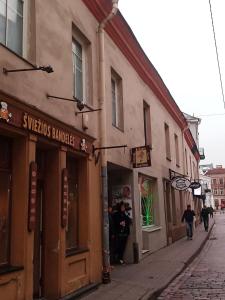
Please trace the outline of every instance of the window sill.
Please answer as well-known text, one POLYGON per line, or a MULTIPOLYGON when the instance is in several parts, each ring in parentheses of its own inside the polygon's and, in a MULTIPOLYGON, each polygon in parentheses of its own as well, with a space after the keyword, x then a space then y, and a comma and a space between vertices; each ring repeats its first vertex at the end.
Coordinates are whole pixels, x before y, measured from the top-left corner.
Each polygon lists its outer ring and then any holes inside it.
POLYGON ((124 129, 121 128, 113 124, 112 125, 113 127, 123 133, 124 133, 124 129))
POLYGON ((176 164, 176 167, 180 168, 180 165, 178 164, 176 164))
POLYGON ((165 158, 170 162, 172 161, 172 159, 168 157, 165 158))
POLYGON ((66 257, 70 257, 76 255, 84 253, 89 251, 89 249, 87 248, 76 248, 78 249, 74 249, 68 250, 66 252, 66 257))
POLYGON ((161 230, 163 228, 161 226, 151 225, 150 226, 142 227, 142 231, 147 232, 153 232, 161 230))
POLYGON ((0 46, 4 47, 6 49, 14 55, 18 57, 18 58, 22 60, 30 66, 35 67, 36 67, 36 65, 32 63, 25 58, 21 55, 12 50, 8 47, 0 42, 0 46))
POLYGON ((0 267, 0 275, 8 274, 9 273, 16 272, 24 270, 24 267, 20 266, 21 267, 16 266, 18 267, 14 266, 2 266, 4 267, 0 267))

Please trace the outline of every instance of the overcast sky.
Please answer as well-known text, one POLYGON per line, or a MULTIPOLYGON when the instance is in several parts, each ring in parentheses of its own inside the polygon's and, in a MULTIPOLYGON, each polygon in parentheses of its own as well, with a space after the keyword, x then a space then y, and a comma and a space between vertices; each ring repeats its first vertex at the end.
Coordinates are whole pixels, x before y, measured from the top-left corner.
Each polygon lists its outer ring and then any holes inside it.
MULTIPOLYGON (((225 166, 225 111, 221 92, 210 15, 209 4, 208 0, 119 0, 119 6, 120 10, 129 24, 148 57, 156 68, 182 111, 195 116, 200 116, 202 120, 199 130, 200 134, 200 146, 205 148, 206 159, 200 162, 203 164, 207 163, 222 164, 225 166), (224 114, 224 115, 211 117, 204 117, 201 115, 215 114, 224 114)), ((224 33, 225 27, 225 0, 211 0, 220 61, 223 80, 225 89, 225 37, 224 33)))

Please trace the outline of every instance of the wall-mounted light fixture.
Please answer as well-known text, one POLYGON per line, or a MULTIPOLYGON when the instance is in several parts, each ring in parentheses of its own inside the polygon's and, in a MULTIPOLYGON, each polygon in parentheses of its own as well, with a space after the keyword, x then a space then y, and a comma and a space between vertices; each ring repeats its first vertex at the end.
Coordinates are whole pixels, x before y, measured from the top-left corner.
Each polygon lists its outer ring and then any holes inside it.
POLYGON ((102 109, 93 109, 89 106, 80 100, 74 97, 72 98, 74 99, 68 98, 55 96, 47 94, 47 98, 51 98, 57 100, 62 100, 71 102, 75 102, 77 103, 77 107, 79 110, 79 112, 76 112, 75 115, 79 114, 90 113, 88 112, 93 112, 101 110, 102 109), (86 111, 81 111, 86 107, 88 110, 86 111))
POLYGON ((9 73, 21 72, 34 71, 43 71, 47 73, 51 73, 54 72, 53 68, 49 65, 47 66, 35 66, 32 68, 16 69, 9 69, 3 68, 3 72, 6 76, 9 73))

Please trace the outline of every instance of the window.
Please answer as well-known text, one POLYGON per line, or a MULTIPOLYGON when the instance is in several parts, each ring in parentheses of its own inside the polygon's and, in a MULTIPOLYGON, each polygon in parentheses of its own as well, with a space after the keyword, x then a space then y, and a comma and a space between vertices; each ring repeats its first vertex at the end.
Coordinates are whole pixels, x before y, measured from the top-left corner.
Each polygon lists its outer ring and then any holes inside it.
POLYGON ((213 181, 213 185, 216 185, 217 183, 216 179, 211 180, 213 181))
POLYGON ((23 0, 0 0, 0 42, 15 52, 20 55, 22 55, 23 35, 23 0))
POLYGON ((171 161, 171 157, 170 144, 170 139, 169 126, 166 124, 164 124, 165 134, 166 151, 166 158, 171 161))
POLYGON ((223 189, 220 189, 220 195, 223 195, 224 193, 223 189))
POLYGON ((175 134, 174 136, 175 142, 175 146, 176 160, 176 164, 179 168, 180 164, 179 149, 179 147, 178 136, 175 134))
POLYGON ((222 185, 223 185, 223 178, 219 178, 219 184, 222 185))
POLYGON ((190 155, 189 159, 190 161, 190 177, 193 178, 192 170, 191 157, 190 155))
POLYGON ((73 61, 73 65, 74 85, 74 97, 82 102, 83 102, 84 98, 84 88, 83 75, 84 77, 83 71, 84 67, 83 56, 83 51, 82 46, 78 41, 74 40, 72 44, 73 61))
POLYGON ((144 131, 145 141, 145 145, 150 145, 150 146, 152 145, 151 136, 151 123, 150 110, 150 106, 145 102, 143 102, 143 109, 144 125, 144 131))
POLYGON ((0 145, 0 246, 0 267, 5 265, 9 265, 10 263, 9 259, 10 255, 10 228, 11 206, 11 192, 10 194, 11 188, 11 144, 10 140, 0 137, 1 140, 0 145))
POLYGON ((142 226, 148 226, 153 225, 155 224, 154 215, 154 187, 155 181, 151 179, 141 175, 140 178, 139 183, 140 181, 141 201, 142 223, 142 226))
POLYGON ((214 189, 214 194, 217 195, 218 193, 217 194, 217 189, 214 189))
POLYGON ((186 173, 188 176, 188 164, 187 155, 187 151, 185 148, 185 163, 186 173))
POLYGON ((79 217, 78 219, 79 212, 78 214, 79 206, 79 201, 78 180, 78 162, 75 158, 67 156, 68 182, 68 224, 66 234, 66 244, 67 252, 69 252, 73 250, 78 248, 78 244, 79 240, 78 233, 79 228, 78 227, 79 217))
POLYGON ((112 125, 122 130, 123 130, 123 108, 122 89, 122 79, 118 76, 120 75, 116 74, 112 69, 111 76, 111 84, 112 104, 112 125))

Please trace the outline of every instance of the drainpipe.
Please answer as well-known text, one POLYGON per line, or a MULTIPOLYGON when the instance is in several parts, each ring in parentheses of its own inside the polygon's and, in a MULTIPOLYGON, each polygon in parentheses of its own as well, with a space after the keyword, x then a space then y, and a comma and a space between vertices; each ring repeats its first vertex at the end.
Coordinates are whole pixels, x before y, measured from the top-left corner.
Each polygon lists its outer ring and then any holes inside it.
MULTIPOLYGON (((104 41, 104 30, 106 25, 116 14, 118 10, 118 0, 112 0, 112 9, 108 16, 100 23, 98 28, 99 42, 99 103, 101 110, 99 115, 100 117, 100 147, 104 147, 107 145, 106 130, 107 123, 106 120, 106 116, 105 77, 105 64, 104 41)), ((103 266, 102 277, 103 283, 110 283, 110 273, 109 238, 109 231, 108 208, 108 190, 107 167, 107 150, 101 150, 101 181, 102 187, 102 206, 103 228, 103 236, 102 240, 103 254, 103 266)))

